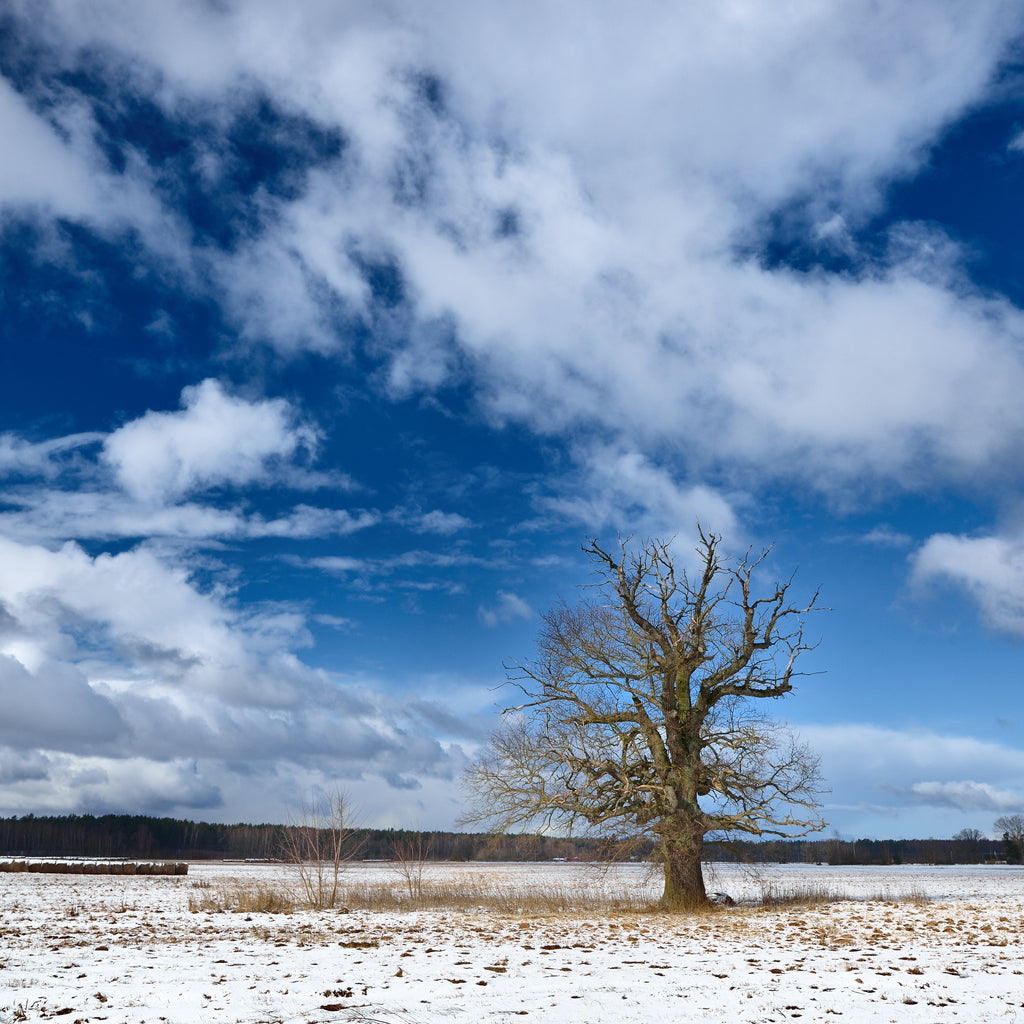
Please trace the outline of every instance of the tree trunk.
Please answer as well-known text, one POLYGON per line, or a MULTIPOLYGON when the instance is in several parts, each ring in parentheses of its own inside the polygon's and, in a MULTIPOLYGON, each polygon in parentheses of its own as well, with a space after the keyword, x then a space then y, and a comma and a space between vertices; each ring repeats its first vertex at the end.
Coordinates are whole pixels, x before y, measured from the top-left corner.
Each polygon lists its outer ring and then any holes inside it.
POLYGON ((703 844, 703 835, 679 837, 665 837, 662 842, 662 852, 664 860, 665 887, 661 902, 663 908, 672 911, 693 909, 706 906, 708 902, 704 881, 701 860, 703 844))

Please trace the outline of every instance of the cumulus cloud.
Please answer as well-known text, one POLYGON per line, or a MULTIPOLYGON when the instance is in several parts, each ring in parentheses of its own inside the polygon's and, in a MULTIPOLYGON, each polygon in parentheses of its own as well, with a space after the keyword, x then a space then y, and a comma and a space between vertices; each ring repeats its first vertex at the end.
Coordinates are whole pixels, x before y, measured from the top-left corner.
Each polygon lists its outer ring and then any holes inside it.
POLYGON ((249 402, 226 394, 220 382, 210 379, 182 391, 182 411, 172 413, 150 412, 113 432, 104 441, 104 455, 123 487, 139 500, 160 502, 181 497, 191 492, 219 486, 238 486, 268 479, 272 461, 291 458, 299 448, 313 448, 316 438, 314 430, 294 423, 294 414, 285 401, 272 399, 249 402))
POLYGON ((50 766, 50 760, 37 751, 26 751, 22 749, 5 748, 0 745, 0 783, 7 785, 39 782, 47 779, 50 766))
MULTIPOLYGON (((9 571, 0 585, 0 599, 20 624, 20 633, 8 646, 30 671, 49 659, 75 664, 86 655, 92 642, 109 649, 121 642, 144 641, 161 650, 180 653, 194 666, 185 674, 197 688, 256 694, 262 689, 287 693, 287 683, 273 684, 257 671, 249 682, 245 675, 258 667, 247 657, 242 632, 231 628, 236 615, 213 594, 202 594, 191 582, 186 568, 164 564, 153 551, 141 547, 115 555, 103 554, 92 557, 72 542, 55 551, 0 538, 0 558, 9 571)), ((132 670, 124 665, 114 678, 132 670)))
POLYGON ((973 598, 990 626, 1018 636, 1024 635, 1024 543, 1012 536, 967 536, 948 534, 935 534, 915 553, 912 564, 912 579, 920 587, 940 582, 959 587, 973 598))
POLYGON ((0 121, 6 137, 18 140, 18 145, 5 146, 0 154, 0 200, 7 208, 50 216, 67 217, 93 224, 117 224, 123 229, 131 223, 133 216, 152 229, 157 203, 132 181, 117 181, 115 176, 105 173, 94 143, 97 127, 86 104, 73 97, 55 95, 49 118, 40 117, 4 76, 0 76, 0 121))
POLYGON ((297 779, 309 777, 361 780, 365 791, 415 779, 452 778, 461 762, 459 752, 437 737, 438 723, 415 707, 352 679, 346 680, 305 665, 294 652, 311 643, 304 610, 283 603, 238 607, 226 586, 204 591, 186 571, 146 548, 93 557, 72 543, 54 551, 0 537, 2 627, 0 631, 0 772, 5 778, 4 806, 13 810, 120 809, 177 810, 219 806, 237 772, 270 774, 279 788, 275 813, 282 816, 297 779), (25 754, 25 769, 15 772, 13 759, 25 754))
POLYGON ((67 779, 68 786, 76 793, 77 805, 99 813, 124 813, 124 808, 145 808, 156 814, 191 812, 218 807, 223 801, 219 787, 202 778, 195 763, 182 758, 160 762, 142 758, 129 758, 121 760, 86 759, 75 764, 67 779))
MULTIPOLYGON (((0 478, 9 480, 0 517, 0 530, 25 542, 59 542, 64 539, 109 540, 159 537, 189 541, 268 538, 304 539, 348 535, 374 526, 385 518, 374 509, 345 509, 298 503, 273 514, 252 509, 246 489, 276 487, 282 490, 359 490, 349 475, 336 470, 317 470, 301 463, 313 459, 319 435, 316 428, 302 419, 293 405, 282 399, 244 399, 230 395, 219 381, 208 379, 182 390, 180 411, 146 413, 110 433, 88 432, 32 442, 13 433, 0 434, 0 478)), ((419 532, 451 533, 469 523, 460 516, 436 511, 409 521, 403 510, 389 516, 419 532)))

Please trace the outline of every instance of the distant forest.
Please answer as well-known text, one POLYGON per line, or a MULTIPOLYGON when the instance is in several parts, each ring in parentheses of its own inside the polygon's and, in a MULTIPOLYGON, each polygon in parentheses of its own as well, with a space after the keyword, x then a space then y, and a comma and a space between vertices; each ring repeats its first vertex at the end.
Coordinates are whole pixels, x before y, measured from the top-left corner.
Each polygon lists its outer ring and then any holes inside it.
MULTIPOLYGON (((287 860, 289 826, 266 824, 221 824, 133 815, 104 815, 32 816, 0 818, 0 857, 76 857, 196 860, 209 859, 287 860)), ((707 843, 705 857, 708 861, 787 862, 844 865, 943 864, 997 862, 1007 859, 1002 841, 975 839, 829 840, 707 843)), ((613 857, 616 849, 603 840, 527 835, 495 835, 387 829, 355 829, 350 844, 362 860, 406 859, 506 861, 602 860, 613 857)), ((651 843, 630 849, 631 857, 642 859, 651 853, 651 843)))

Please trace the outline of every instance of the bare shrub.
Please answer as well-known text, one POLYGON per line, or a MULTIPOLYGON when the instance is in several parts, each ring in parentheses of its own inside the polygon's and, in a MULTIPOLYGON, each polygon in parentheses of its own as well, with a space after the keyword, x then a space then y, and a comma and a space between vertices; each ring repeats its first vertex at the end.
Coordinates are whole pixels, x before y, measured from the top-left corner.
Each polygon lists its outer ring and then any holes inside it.
POLYGON ((399 839, 393 844, 394 866, 402 878, 411 900, 419 900, 423 894, 423 879, 425 867, 433 846, 433 837, 417 832, 406 838, 399 839))

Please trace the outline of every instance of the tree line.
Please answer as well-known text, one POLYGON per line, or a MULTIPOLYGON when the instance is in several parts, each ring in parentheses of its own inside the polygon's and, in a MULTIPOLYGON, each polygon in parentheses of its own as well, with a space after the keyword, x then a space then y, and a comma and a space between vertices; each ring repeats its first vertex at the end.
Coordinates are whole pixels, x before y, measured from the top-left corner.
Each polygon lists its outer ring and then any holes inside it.
POLYGON ((1001 840, 975 839, 926 839, 847 840, 833 839, 819 840, 707 843, 705 849, 705 861, 735 861, 757 863, 810 863, 837 866, 890 866, 904 864, 931 864, 1020 863, 1020 856, 1001 840))
MULTIPOLYGON (((75 857, 195 860, 210 859, 287 860, 289 826, 270 824, 222 824, 148 816, 110 815, 28 816, 0 818, 0 857, 75 857)), ((972 830, 965 830, 953 839, 843 840, 835 837, 821 840, 708 842, 704 850, 704 861, 739 861, 757 863, 817 863, 835 865, 894 865, 914 863, 947 864, 1021 861, 1021 845, 1012 839, 991 840, 972 830)), ((356 828, 352 835, 362 860, 391 860, 405 858, 413 848, 425 859, 455 861, 589 861, 615 859, 622 850, 612 842, 593 838, 531 835, 356 828)), ((653 854, 653 842, 629 849, 631 857, 645 860, 653 854)))
MULTIPOLYGON (((272 824, 223 824, 138 815, 91 815, 0 817, 0 856, 176 859, 195 860, 211 859, 290 860, 291 834, 307 827, 272 824)), ((365 860, 392 860, 410 849, 423 851, 424 859, 463 861, 597 860, 608 857, 604 843, 594 839, 528 835, 495 835, 437 831, 352 828, 352 845, 365 860)))

